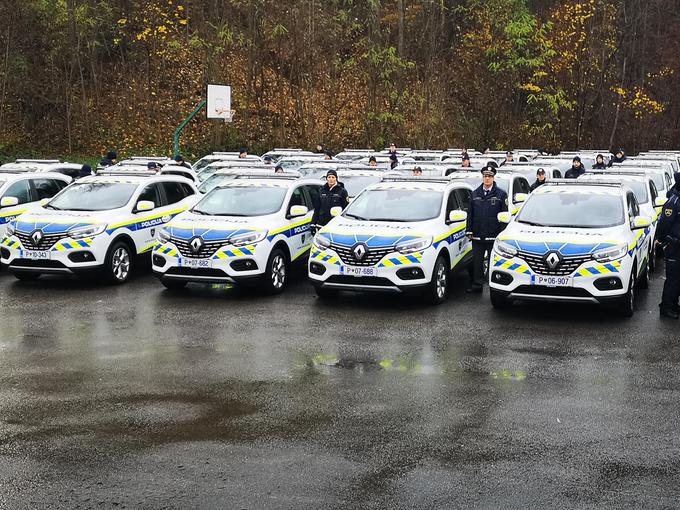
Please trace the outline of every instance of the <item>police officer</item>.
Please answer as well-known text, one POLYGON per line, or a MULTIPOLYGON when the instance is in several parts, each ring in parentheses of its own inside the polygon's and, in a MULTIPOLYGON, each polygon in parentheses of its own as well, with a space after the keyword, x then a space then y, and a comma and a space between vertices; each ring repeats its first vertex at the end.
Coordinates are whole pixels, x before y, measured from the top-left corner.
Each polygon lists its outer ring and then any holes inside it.
POLYGON ((544 169, 539 167, 536 173, 536 179, 534 183, 530 186, 530 191, 532 192, 536 189, 546 183, 546 174, 544 169))
POLYGON ((657 229, 657 237, 664 246, 666 265, 666 279, 664 285, 660 306, 660 316, 675 319, 680 318, 680 309, 678 302, 680 295, 680 172, 674 174, 675 184, 670 191, 669 198, 662 210, 657 229))
POLYGON ((316 202, 313 217, 311 222, 311 226, 313 234, 332 219, 331 209, 335 207, 340 207, 343 209, 348 205, 349 201, 348 194, 345 188, 338 181, 337 171, 330 169, 326 175, 326 183, 320 188, 320 192, 316 202))
POLYGON ((579 156, 575 156, 572 161, 572 166, 565 174, 565 179, 576 179, 585 173, 585 169, 583 165, 579 156))
POLYGON ((192 168, 190 164, 184 160, 183 156, 181 154, 177 154, 176 156, 175 154, 174 160, 178 166, 181 166, 190 169, 192 168))
POLYGON ((101 159, 100 163, 99 164, 99 168, 104 168, 110 166, 115 165, 117 161, 117 153, 114 151, 108 151, 105 157, 101 159))
POLYGON ((506 192, 499 188, 494 181, 497 171, 495 167, 487 165, 481 170, 483 182, 472 194, 468 214, 466 235, 472 242, 473 261, 472 266, 471 282, 466 292, 481 292, 484 278, 484 261, 485 253, 488 253, 487 260, 491 253, 494 241, 497 235, 505 228, 498 220, 497 214, 508 210, 508 198, 506 192))
POLYGON ((603 170, 607 168, 607 164, 604 162, 604 158, 602 154, 598 154, 596 158, 596 162, 594 166, 593 164, 593 169, 598 170, 603 170))
POLYGON ((624 148, 619 148, 615 154, 610 160, 608 164, 608 167, 612 167, 615 163, 621 164, 627 159, 624 148))
POLYGON ((78 179, 92 175, 92 168, 89 164, 84 164, 79 171, 79 173, 77 179, 78 179))

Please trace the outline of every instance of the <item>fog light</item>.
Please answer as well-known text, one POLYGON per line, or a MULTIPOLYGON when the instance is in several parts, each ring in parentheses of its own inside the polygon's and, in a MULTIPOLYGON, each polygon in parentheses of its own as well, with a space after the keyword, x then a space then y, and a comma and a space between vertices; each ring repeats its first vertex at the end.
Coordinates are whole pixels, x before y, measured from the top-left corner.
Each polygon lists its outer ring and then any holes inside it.
POLYGON ((403 268, 397 271, 396 276, 403 280, 411 280, 420 279, 424 278, 424 274, 421 268, 417 267, 410 267, 408 268, 403 268))
POLYGON ((163 257, 159 255, 153 254, 152 259, 153 265, 160 267, 164 267, 166 263, 166 259, 163 257))
POLYGON ((6 259, 7 259, 10 257, 10 253, 8 249, 4 248, 1 248, 0 251, 1 258, 6 259))
POLYGON ((258 267, 255 261, 251 259, 241 259, 234 261, 230 263, 231 268, 237 271, 250 271, 257 270, 258 267))
POLYGON ((80 263, 91 262, 95 261, 95 257, 91 252, 87 251, 79 251, 77 252, 73 252, 68 255, 69 260, 75 263, 80 263))
POLYGON ((623 289, 623 285, 621 279, 617 277, 603 277, 605 278, 600 278, 594 282, 594 285, 598 290, 603 291, 623 289))
POLYGON ((324 266, 323 265, 316 262, 311 262, 309 268, 310 272, 317 275, 322 275, 324 274, 326 270, 324 266))
POLYGON ((506 286, 510 284, 514 278, 510 274, 498 271, 494 271, 492 274, 491 279, 493 283, 506 286))

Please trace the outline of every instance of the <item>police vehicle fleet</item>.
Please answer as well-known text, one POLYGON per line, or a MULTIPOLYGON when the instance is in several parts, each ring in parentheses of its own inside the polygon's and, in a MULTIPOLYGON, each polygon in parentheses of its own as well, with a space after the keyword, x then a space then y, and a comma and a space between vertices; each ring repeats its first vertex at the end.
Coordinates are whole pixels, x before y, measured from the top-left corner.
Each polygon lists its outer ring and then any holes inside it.
POLYGON ((43 206, 23 214, 8 224, 5 236, 0 243, 2 261, 18 279, 32 280, 43 274, 80 274, 94 270, 103 270, 105 278, 112 283, 124 283, 133 269, 136 254, 148 256, 155 244, 158 229, 192 204, 197 191, 194 184, 186 179, 174 176, 125 176, 95 176, 83 178, 67 187, 43 206))
POLYGON ((183 288, 187 282, 208 283, 230 283, 257 285, 263 290, 270 293, 282 292, 287 282, 290 264, 307 256, 311 243, 310 225, 314 207, 313 197, 319 188, 319 181, 311 179, 298 179, 298 174, 261 173, 244 175, 219 185, 207 193, 195 206, 166 225, 160 232, 158 245, 154 248, 152 259, 153 271, 168 289, 183 288))
POLYGON ((467 215, 472 188, 469 184, 447 178, 387 177, 381 182, 368 187, 340 214, 336 209, 336 216, 316 234, 310 254, 308 275, 319 296, 328 297, 341 290, 360 291, 413 292, 423 293, 427 300, 434 304, 443 302, 447 294, 450 270, 463 268, 471 259, 471 245, 465 234, 467 215))
POLYGON ((623 182, 556 180, 534 190, 513 221, 509 213, 500 213, 498 219, 509 224, 496 240, 491 257, 489 276, 491 302, 496 308, 508 306, 513 300, 544 300, 568 302, 611 303, 615 305, 623 316, 632 316, 634 309, 634 291, 636 287, 646 288, 649 280, 648 265, 651 219, 641 214, 634 192, 623 182))

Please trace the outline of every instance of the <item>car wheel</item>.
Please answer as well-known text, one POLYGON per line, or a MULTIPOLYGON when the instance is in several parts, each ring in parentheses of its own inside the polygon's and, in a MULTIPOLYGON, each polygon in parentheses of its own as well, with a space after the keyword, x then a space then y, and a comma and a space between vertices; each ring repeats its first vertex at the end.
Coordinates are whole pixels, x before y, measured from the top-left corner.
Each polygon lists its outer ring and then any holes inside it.
POLYGON ((492 306, 496 309, 504 309, 510 307, 512 304, 512 300, 508 299, 505 294, 501 292, 494 289, 490 289, 490 298, 492 306))
POLYGON ((437 305, 443 303, 446 298, 448 287, 448 278, 449 274, 445 258, 441 256, 438 257, 434 266, 431 280, 426 289, 425 294, 425 300, 431 304, 437 305))
POLYGON ((164 279, 160 281, 164 287, 170 290, 178 290, 182 289, 186 287, 187 283, 186 281, 178 280, 168 280, 164 279))
POLYGON ((270 255, 267 265, 263 283, 265 292, 271 294, 276 294, 282 292, 287 284, 288 270, 288 261, 286 256, 283 251, 279 249, 275 249, 270 255))
POLYGON ((629 280, 628 289, 625 295, 621 298, 619 303, 617 307, 619 314, 623 317, 632 317, 634 313, 635 285, 635 278, 636 268, 634 267, 629 280))
POLYGON ((122 242, 116 242, 110 249, 107 255, 104 268, 107 281, 112 284, 121 284, 128 280, 132 269, 132 259, 130 250, 127 244, 122 242))
POLYGON ((18 280, 23 281, 34 281, 38 279, 40 277, 40 273, 34 272, 14 272, 14 275, 18 280))

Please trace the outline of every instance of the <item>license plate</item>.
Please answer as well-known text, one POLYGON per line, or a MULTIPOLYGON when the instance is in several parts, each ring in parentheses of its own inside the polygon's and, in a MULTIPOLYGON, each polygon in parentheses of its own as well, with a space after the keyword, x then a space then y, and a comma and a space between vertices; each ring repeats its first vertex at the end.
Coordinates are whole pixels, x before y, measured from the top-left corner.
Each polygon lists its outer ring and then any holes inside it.
POLYGON ((349 276, 362 277, 366 277, 377 276, 377 268, 373 267, 362 267, 344 266, 340 266, 340 274, 349 276))
POLYGON ((552 276, 532 275, 532 284, 535 285, 551 287, 573 287, 573 277, 569 276, 552 276))
POLYGON ((49 251, 23 250, 21 254, 21 258, 36 260, 50 260, 51 256, 49 251))
POLYGON ((179 260, 179 264, 181 267, 185 267, 197 269, 202 268, 211 268, 213 262, 209 259, 182 258, 179 259, 179 260))

